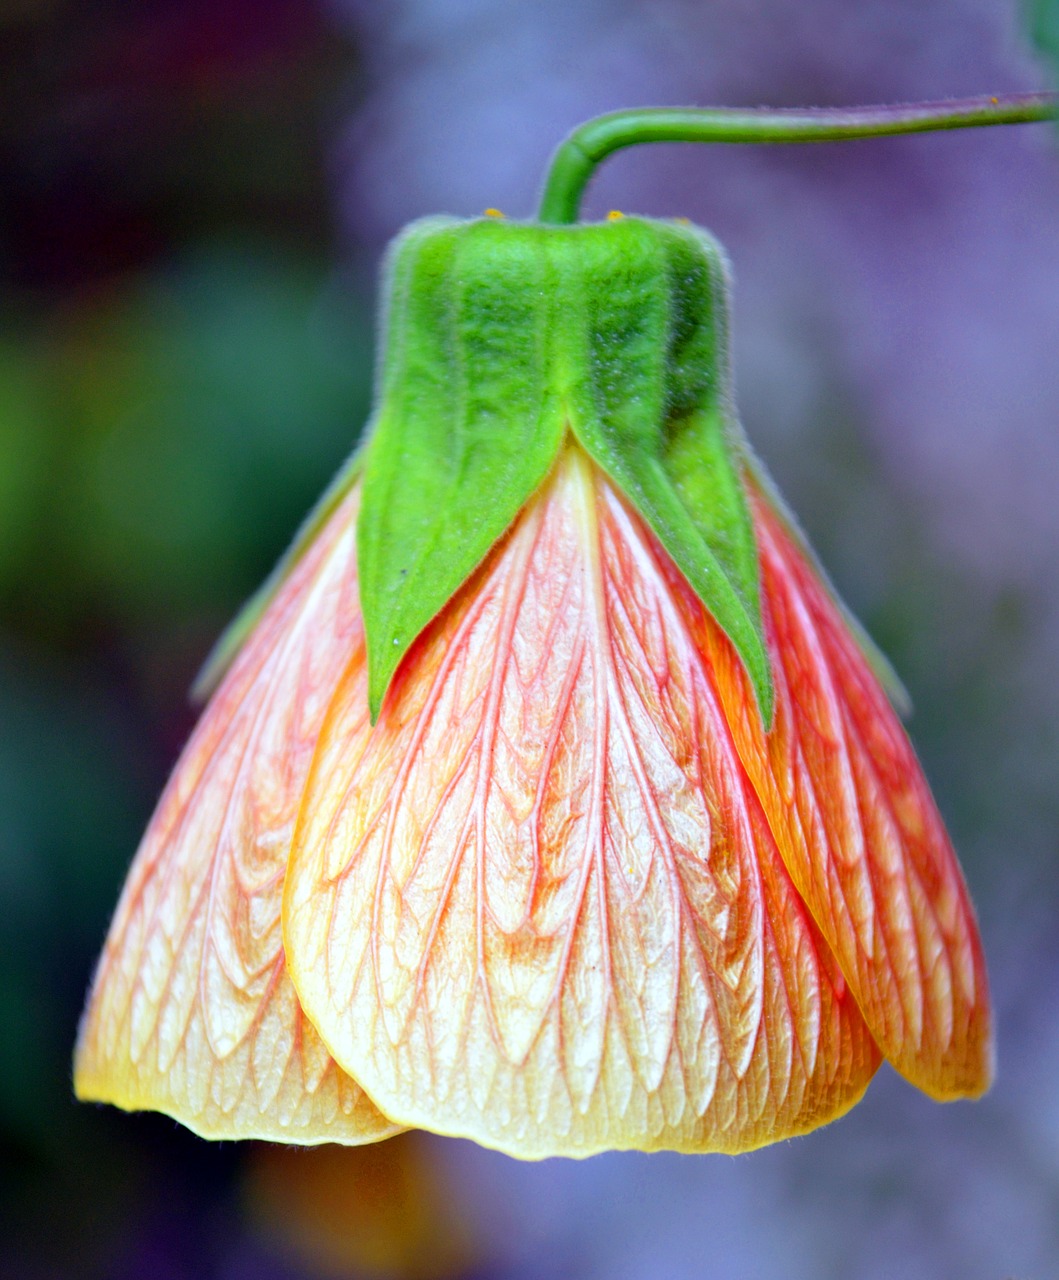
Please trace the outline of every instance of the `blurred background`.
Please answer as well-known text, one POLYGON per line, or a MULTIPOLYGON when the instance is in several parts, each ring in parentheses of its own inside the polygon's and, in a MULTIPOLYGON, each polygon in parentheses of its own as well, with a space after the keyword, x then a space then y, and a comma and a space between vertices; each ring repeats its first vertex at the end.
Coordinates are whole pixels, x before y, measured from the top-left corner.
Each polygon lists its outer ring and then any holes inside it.
POLYGON ((1059 1275, 1059 157, 1056 132, 1043 126, 810 148, 647 148, 606 163, 586 208, 689 216, 727 244, 737 277, 735 339, 741 416, 847 599, 892 658, 916 701, 910 728, 955 839, 981 916, 998 1014, 998 1082, 983 1103, 937 1107, 884 1069, 851 1116, 817 1134, 743 1158, 622 1155, 526 1166, 466 1144, 414 1135, 359 1152, 204 1144, 166 1119, 74 1104, 69 1061, 84 992, 137 837, 194 718, 185 691, 217 632, 263 576, 359 432, 369 405, 375 278, 381 248, 405 221, 429 212, 531 214, 543 165, 561 135, 593 113, 639 104, 851 104, 1047 88, 1059 42, 1059 6, 987 0, 712 0, 225 0, 0 0, 0 1274, 23 1278, 537 1277, 1033 1278, 1059 1275))

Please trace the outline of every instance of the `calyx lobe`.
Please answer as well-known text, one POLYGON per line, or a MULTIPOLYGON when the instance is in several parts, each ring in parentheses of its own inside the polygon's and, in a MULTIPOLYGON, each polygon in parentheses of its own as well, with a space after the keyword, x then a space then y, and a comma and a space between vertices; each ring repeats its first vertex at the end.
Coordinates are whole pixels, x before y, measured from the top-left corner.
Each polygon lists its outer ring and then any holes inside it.
POLYGON ((384 346, 358 526, 358 554, 373 718, 402 659, 420 632, 464 584, 547 476, 569 432, 639 512, 732 642, 748 671, 765 725, 771 721, 772 681, 761 620, 757 553, 742 480, 743 439, 732 407, 728 353, 727 278, 722 251, 706 233, 689 225, 630 218, 561 228, 485 219, 468 222, 436 218, 415 223, 396 241, 387 267, 384 346))

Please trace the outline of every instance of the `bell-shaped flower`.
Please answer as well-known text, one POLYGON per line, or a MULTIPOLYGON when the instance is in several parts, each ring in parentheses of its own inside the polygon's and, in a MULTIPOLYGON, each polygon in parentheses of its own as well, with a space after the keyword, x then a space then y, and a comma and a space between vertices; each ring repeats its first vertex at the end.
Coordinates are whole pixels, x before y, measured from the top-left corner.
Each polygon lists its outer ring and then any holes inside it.
POLYGON ((165 1111, 206 1136, 359 1143, 411 1126, 470 1138, 518 1156, 583 1155, 611 1147, 738 1152, 822 1125, 856 1103, 883 1058, 934 1098, 979 1095, 989 1084, 992 1056, 986 976, 973 911, 938 811, 886 692, 886 666, 847 617, 741 437, 729 394, 727 274, 717 245, 693 226, 629 219, 576 228, 436 219, 413 225, 392 251, 377 405, 366 449, 342 475, 215 665, 228 668, 170 781, 129 874, 82 1023, 75 1073, 79 1097, 165 1111))

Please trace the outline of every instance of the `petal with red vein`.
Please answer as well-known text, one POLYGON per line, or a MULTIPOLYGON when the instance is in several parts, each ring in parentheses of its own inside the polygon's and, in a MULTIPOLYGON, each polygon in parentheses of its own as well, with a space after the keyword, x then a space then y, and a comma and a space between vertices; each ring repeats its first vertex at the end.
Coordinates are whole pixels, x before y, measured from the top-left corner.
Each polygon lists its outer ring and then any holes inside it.
POLYGON ((411 650, 398 671, 373 732, 365 726, 366 672, 350 664, 324 724, 293 846, 283 905, 288 962, 304 1007, 339 1062, 400 1122, 475 1139, 519 1156, 580 1155, 611 1147, 739 1151, 805 1130, 844 1112, 863 1093, 880 1057, 841 975, 791 883, 735 750, 706 662, 694 644, 653 539, 584 456, 571 449, 503 542, 411 650))
POLYGON ((776 716, 767 739, 749 701, 748 684, 730 645, 707 618, 701 624, 741 758, 757 791, 790 875, 839 961, 882 1053, 913 1083, 938 1099, 980 1094, 990 1085, 992 1049, 986 973, 973 909, 946 832, 906 734, 835 605, 783 523, 762 496, 754 494, 753 509, 762 562, 764 606, 776 686, 776 716))
POLYGON ((350 495, 287 580, 208 707, 174 772, 136 855, 106 943, 81 1027, 75 1063, 75 1089, 81 1098, 167 1112, 206 1137, 265 1138, 303 1143, 372 1141, 396 1131, 352 1079, 339 1069, 301 1009, 285 968, 280 917, 283 883, 294 823, 320 726, 334 684, 354 653, 364 662, 357 598, 353 526, 357 499, 350 495))

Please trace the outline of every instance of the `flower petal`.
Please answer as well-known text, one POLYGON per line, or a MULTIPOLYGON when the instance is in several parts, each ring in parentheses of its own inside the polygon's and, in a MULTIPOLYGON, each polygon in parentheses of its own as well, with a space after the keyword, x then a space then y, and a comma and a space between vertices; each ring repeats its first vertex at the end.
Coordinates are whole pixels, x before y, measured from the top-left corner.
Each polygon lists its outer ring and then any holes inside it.
POLYGON ((283 908, 288 962, 304 1006, 337 1058, 390 1114, 405 1123, 469 1137, 519 1156, 580 1155, 611 1147, 738 1151, 799 1132, 840 1114, 858 1099, 879 1062, 878 1052, 838 970, 791 884, 739 762, 705 663, 689 635, 649 534, 584 456, 571 449, 503 543, 418 641, 397 673, 373 732, 368 728, 366 669, 351 662, 323 727, 293 846, 283 908))
POLYGON ((326 703, 352 648, 364 651, 357 604, 353 525, 357 498, 349 496, 287 579, 204 715, 174 772, 137 853, 114 919, 81 1028, 75 1063, 75 1089, 80 1098, 165 1111, 204 1136, 269 1138, 303 1143, 372 1141, 397 1130, 336 1065, 301 1010, 284 962, 280 918, 283 881, 295 818, 326 703))
POLYGON ((750 691, 736 654, 710 620, 702 621, 741 759, 758 793, 792 879, 834 951, 880 1048, 900 1073, 935 1098, 978 1095, 988 1087, 993 1067, 986 972, 973 910, 951 845, 907 736, 831 598, 799 551, 782 521, 759 494, 752 503, 762 559, 764 607, 776 678, 776 715, 772 732, 765 738, 748 702, 750 691))

